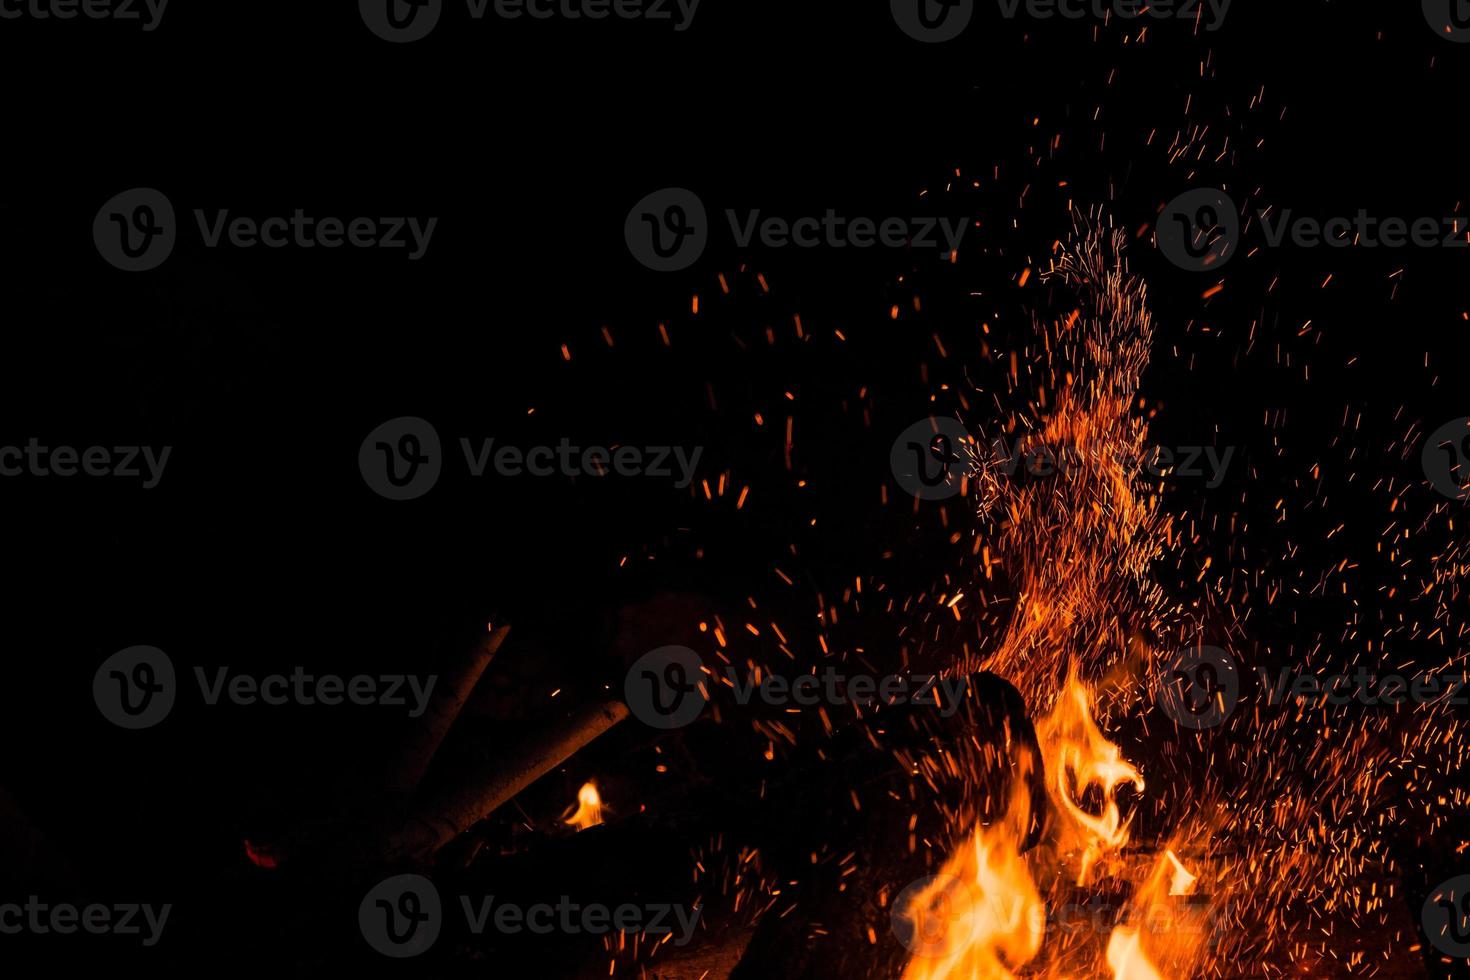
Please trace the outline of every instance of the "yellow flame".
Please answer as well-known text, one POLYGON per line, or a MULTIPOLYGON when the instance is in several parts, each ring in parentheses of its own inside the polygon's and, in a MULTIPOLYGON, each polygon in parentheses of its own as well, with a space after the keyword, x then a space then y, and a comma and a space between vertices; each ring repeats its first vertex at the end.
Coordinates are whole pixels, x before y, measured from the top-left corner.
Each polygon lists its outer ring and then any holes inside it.
POLYGON ((993 538, 984 551, 983 575, 1003 567, 1014 586, 1015 608, 1000 642, 964 656, 960 670, 987 669, 1010 681, 1043 716, 1035 725, 1052 819, 1044 842, 1021 859, 1022 836, 1000 825, 972 830, 950 856, 941 878, 913 903, 915 922, 934 931, 932 947, 914 951, 903 980, 1003 980, 1019 973, 1056 980, 1112 976, 1113 980, 1161 980, 1197 976, 1208 951, 1206 928, 1217 920, 1226 878, 1214 864, 1200 870, 1212 895, 1193 898, 1198 880, 1177 854, 1197 855, 1208 838, 1201 827, 1177 828, 1169 846, 1151 862, 1123 852, 1133 830, 1118 795, 1126 784, 1142 793, 1145 780, 1098 723, 1128 705, 1152 637, 1181 633, 1191 616, 1172 609, 1154 577, 1159 560, 1180 549, 1179 534, 1155 487, 1143 477, 1150 426, 1139 391, 1154 336, 1146 289, 1122 261, 1123 232, 1083 228, 1079 238, 1062 246, 1046 280, 1075 290, 1081 302, 1065 322, 1040 322, 1040 343, 1023 351, 1031 360, 1028 382, 1020 382, 1012 350, 1011 393, 1045 407, 1045 413, 1019 409, 980 442, 970 472, 977 515, 993 538), (1071 910, 1095 879, 1112 878, 1106 896, 1129 896, 1115 927, 1046 931, 1044 909, 1071 910), (1006 461, 1013 446, 1071 452, 1066 470, 1037 480, 1014 479, 1006 461), (985 450, 1000 432, 1007 437, 1000 453, 985 450), (940 922, 931 921, 935 907, 950 913, 940 922), (1030 917, 1019 917, 1014 910, 1031 903, 1030 917))
POLYGON ((1085 885, 1092 869, 1100 859, 1121 849, 1129 840, 1129 827, 1122 817, 1115 793, 1124 783, 1131 783, 1137 791, 1142 791, 1145 783, 1137 769, 1123 758, 1120 748, 1104 736, 1093 719, 1091 694, 1072 671, 1052 712, 1035 727, 1046 765, 1049 797, 1063 819, 1058 831, 1060 853, 1075 855, 1078 861, 1076 883, 1085 885), (1100 790, 1101 810, 1095 814, 1083 807, 1081 800, 1093 786, 1100 790))
POLYGON ((564 823, 581 831, 603 823, 603 804, 598 789, 593 781, 589 781, 578 791, 578 802, 576 808, 564 819, 564 823))
POLYGON ((1171 848, 1155 861, 1148 878, 1137 889, 1131 901, 1127 924, 1117 926, 1109 937, 1106 958, 1114 980, 1157 980, 1195 975, 1205 948, 1207 922, 1211 913, 1208 905, 1197 905, 1180 899, 1194 894, 1198 880, 1171 848))
POLYGON ((1111 934, 1106 952, 1107 962, 1112 972, 1112 980, 1166 980, 1149 961, 1142 948, 1140 935, 1136 929, 1118 926, 1111 934))
POLYGON ((903 974, 903 980, 1009 980, 1040 951, 1044 929, 1043 905, 1020 847, 1030 822, 1029 794, 1024 776, 1030 765, 1021 767, 1005 817, 988 827, 976 827, 946 863, 939 875, 915 896, 902 913, 913 926, 912 956, 903 974))
POLYGON ((1189 872, 1172 850, 1166 850, 1166 858, 1173 865, 1173 870, 1169 892, 1169 896, 1186 896, 1193 895, 1197 881, 1197 877, 1189 872))

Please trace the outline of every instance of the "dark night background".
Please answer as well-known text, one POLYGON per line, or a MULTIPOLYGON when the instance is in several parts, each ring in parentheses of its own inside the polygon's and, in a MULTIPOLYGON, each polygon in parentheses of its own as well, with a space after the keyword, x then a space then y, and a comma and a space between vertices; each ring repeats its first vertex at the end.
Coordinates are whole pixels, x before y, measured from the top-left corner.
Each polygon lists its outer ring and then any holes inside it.
MULTIPOLYGON (((176 3, 155 33, 122 23, 0 21, 5 186, 0 195, 0 444, 171 445, 174 453, 156 490, 119 480, 0 478, 8 562, 0 782, 99 894, 176 904, 165 943, 141 960, 171 972, 219 958, 223 973, 289 962, 252 887, 240 840, 315 806, 390 733, 372 709, 202 709, 195 698, 153 731, 124 733, 100 718, 88 692, 98 663, 123 646, 158 645, 187 673, 195 664, 261 671, 433 672, 494 616, 572 693, 621 682, 603 657, 615 608, 670 588, 704 593, 734 608, 761 593, 765 619, 808 624, 813 595, 878 571, 915 586, 957 565, 958 551, 915 552, 910 507, 880 504, 891 439, 925 413, 935 384, 961 381, 982 320, 1023 324, 1014 279, 1068 229, 1066 204, 1103 205, 1131 233, 1190 186, 1218 186, 1307 214, 1445 215, 1466 210, 1463 140, 1470 48, 1433 38, 1417 5, 1237 0, 1218 34, 1161 20, 1141 45, 1126 25, 1003 19, 984 2, 961 40, 927 47, 899 33, 883 4, 704 0, 689 32, 642 22, 470 22, 455 3, 427 41, 389 46, 366 31, 353 4, 176 3), (744 509, 653 480, 469 479, 457 457, 460 436, 503 442, 705 446, 699 474, 752 488, 744 509), (958 265, 906 250, 738 249, 723 224, 725 207, 782 215, 973 215, 958 265), (190 215, 195 207, 247 215, 438 216, 427 258, 409 263, 401 252, 202 249, 190 215), (640 267, 623 245, 623 218, 637 199, 667 185, 694 189, 715 218, 710 249, 689 271, 661 275, 640 267), (451 455, 437 489, 418 501, 392 504, 368 491, 356 467, 358 444, 375 425, 408 414, 433 421, 451 455), (89 229, 103 201, 136 185, 162 189, 189 227, 162 269, 129 276, 100 260, 89 229), (1224 157, 1170 162, 1165 150, 1175 133, 1201 126, 1224 157), (805 591, 774 596, 773 564, 798 573, 805 591), (794 416, 793 469, 782 460, 785 417, 794 416)), ((1174 270, 1142 238, 1133 245, 1134 269, 1148 279, 1159 331, 1146 394, 1160 409, 1159 442, 1235 445, 1250 462, 1218 490, 1185 489, 1184 509, 1251 515, 1250 547, 1266 562, 1291 543, 1322 548, 1320 564, 1374 551, 1385 518, 1376 480, 1423 481, 1417 462, 1382 452, 1416 420, 1429 431, 1467 411, 1465 252, 1296 250, 1237 260, 1217 278, 1174 270), (1270 518, 1305 460, 1329 459, 1330 512, 1308 508, 1285 527, 1270 518), (1362 419, 1343 436, 1344 406, 1362 419)), ((1339 636, 1341 611, 1324 602, 1295 618, 1263 613, 1256 626, 1339 636)), ((1400 857, 1436 881, 1466 859, 1446 844, 1400 857)), ((1367 561, 1356 593, 1370 604, 1391 571, 1367 561)), ((1415 915, 1427 882, 1405 873, 1415 915)))

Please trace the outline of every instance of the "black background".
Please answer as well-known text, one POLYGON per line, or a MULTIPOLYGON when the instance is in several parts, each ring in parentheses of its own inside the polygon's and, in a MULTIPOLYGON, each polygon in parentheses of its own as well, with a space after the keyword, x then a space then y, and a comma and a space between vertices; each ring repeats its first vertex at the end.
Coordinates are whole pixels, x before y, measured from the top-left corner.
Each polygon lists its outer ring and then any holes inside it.
MULTIPOLYGON (((895 561, 920 580, 953 560, 892 551, 908 512, 878 507, 892 436, 925 413, 936 381, 962 379, 978 322, 1015 315, 1015 277, 1069 227, 1066 204, 1105 205, 1123 229, 1142 229, 1172 196, 1199 185, 1310 214, 1444 215, 1464 210, 1463 107, 1470 49, 1432 37, 1416 4, 1236 1, 1218 34, 1168 20, 1148 26, 1004 19, 987 3, 961 40, 927 47, 900 34, 883 4, 704 0, 689 32, 644 22, 472 21, 453 3, 430 39, 394 47, 368 33, 352 4, 174 3, 155 33, 123 23, 0 21, 3 136, 0 444, 171 445, 174 452, 158 489, 112 480, 0 479, 8 578, 0 781, 106 892, 176 902, 181 944, 155 958, 172 968, 212 954, 277 963, 269 944, 231 942, 241 836, 333 783, 343 755, 383 735, 373 713, 186 708, 149 733, 121 733, 98 716, 88 693, 98 663, 125 645, 156 644, 183 666, 230 664, 248 670, 431 671, 494 615, 557 652, 571 688, 616 683, 594 656, 615 602, 677 584, 739 600, 771 585, 770 566, 799 545, 793 568, 817 591, 895 561), (658 481, 470 480, 455 460, 430 496, 398 505, 373 495, 356 469, 358 444, 375 425, 402 414, 429 418, 444 440, 705 446, 702 470, 753 488, 740 514, 658 481), (129 276, 101 261, 89 230, 102 202, 135 185, 162 189, 185 219, 195 207, 249 215, 438 216, 440 225, 422 262, 393 252, 203 249, 191 227, 161 270, 129 276), (725 207, 783 215, 977 215, 955 267, 918 252, 738 249, 722 223, 725 207), (716 218, 712 246, 690 271, 657 275, 636 263, 623 244, 623 220, 635 200, 666 185, 696 190, 716 218), (1175 133, 1207 126, 1221 157, 1171 162, 1164 151, 1175 133), (794 468, 785 469, 780 429, 795 417, 794 468), (935 355, 934 333, 957 339, 947 359, 935 355)), ((1149 279, 1160 335, 1147 389, 1165 442, 1235 444, 1253 463, 1202 506, 1255 517, 1249 548, 1265 557, 1348 524, 1319 560, 1372 553, 1383 522, 1374 480, 1422 481, 1416 459, 1382 451, 1419 419, 1426 430, 1465 413, 1465 252, 1295 250, 1244 258, 1213 279, 1169 267, 1143 238, 1134 244, 1134 268, 1149 279), (1335 459, 1333 510, 1272 527, 1273 505, 1316 458, 1335 459)))

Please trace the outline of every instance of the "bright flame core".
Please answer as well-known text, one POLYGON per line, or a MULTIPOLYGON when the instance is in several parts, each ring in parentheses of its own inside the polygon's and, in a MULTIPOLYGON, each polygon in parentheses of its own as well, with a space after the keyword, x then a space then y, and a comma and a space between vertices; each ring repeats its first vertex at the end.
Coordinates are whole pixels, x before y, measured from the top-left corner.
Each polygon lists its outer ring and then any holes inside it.
POLYGON ((1118 852, 1129 840, 1128 824, 1122 818, 1115 793, 1123 784, 1131 784, 1138 793, 1144 789, 1144 781, 1136 768, 1123 759, 1120 748, 1105 738, 1092 717, 1091 697, 1073 671, 1051 714, 1037 725, 1037 734, 1046 763, 1049 797, 1062 819, 1058 847, 1061 856, 1077 856, 1076 884, 1085 886, 1096 863, 1107 855, 1118 852), (1093 787, 1099 791, 1102 802, 1101 812, 1094 814, 1085 809, 1081 801, 1093 787))
POLYGON ((563 821, 566 825, 574 827, 579 831, 588 829, 603 823, 603 804, 598 790, 594 782, 588 781, 579 789, 577 806, 563 821))

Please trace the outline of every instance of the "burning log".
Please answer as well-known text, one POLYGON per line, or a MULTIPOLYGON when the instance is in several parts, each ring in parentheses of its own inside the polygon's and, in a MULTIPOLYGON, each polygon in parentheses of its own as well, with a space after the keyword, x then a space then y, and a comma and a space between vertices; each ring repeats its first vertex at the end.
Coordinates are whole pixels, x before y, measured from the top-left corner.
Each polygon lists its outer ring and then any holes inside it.
POLYGON ((787 843, 765 857, 792 883, 766 915, 731 980, 839 980, 898 976, 910 954, 894 930, 895 902, 906 887, 936 873, 954 841, 977 825, 1000 820, 1014 794, 1027 799, 1032 816, 1023 829, 1022 849, 1029 849, 1040 840, 1046 798, 1040 751, 1022 699, 1012 686, 991 674, 971 675, 961 706, 948 717, 931 707, 912 705, 882 713, 840 737, 808 786, 786 811, 786 801, 771 801, 781 815, 787 843), (1029 772, 1018 763, 1025 756, 1034 762, 1029 772))
POLYGON ((509 633, 509 626, 494 628, 445 676, 441 693, 382 766, 382 789, 359 787, 357 801, 319 819, 300 821, 284 838, 247 841, 253 864, 263 854, 271 867, 289 862, 311 875, 330 878, 350 866, 377 868, 428 864, 440 850, 627 716, 626 706, 598 701, 575 711, 561 722, 510 745, 498 744, 477 761, 457 762, 425 779, 449 734, 509 633))
POLYGON ((388 862, 423 861, 546 774, 629 715, 626 705, 618 702, 602 702, 581 708, 555 728, 541 733, 493 761, 462 775, 453 785, 419 802, 402 824, 385 835, 380 848, 388 862))

